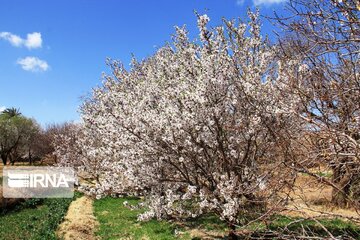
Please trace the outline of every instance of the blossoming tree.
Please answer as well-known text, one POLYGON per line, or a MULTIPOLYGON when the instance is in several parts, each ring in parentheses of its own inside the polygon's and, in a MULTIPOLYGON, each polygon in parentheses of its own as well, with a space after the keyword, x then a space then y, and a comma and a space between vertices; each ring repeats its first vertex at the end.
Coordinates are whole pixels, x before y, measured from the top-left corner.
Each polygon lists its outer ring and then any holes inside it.
POLYGON ((139 217, 139 219, 175 217, 193 217, 206 212, 215 212, 233 228, 241 221, 248 221, 240 216, 265 217, 272 211, 264 211, 269 208, 275 209, 284 204, 286 196, 278 193, 282 190, 289 189, 296 174, 284 169, 292 156, 287 152, 292 151, 299 127, 295 119, 298 101, 288 89, 288 79, 297 63, 293 61, 281 61, 276 58, 277 48, 261 37, 258 13, 249 12, 249 23, 224 20, 224 25, 214 28, 208 26, 209 19, 206 15, 198 16, 199 40, 189 41, 185 27, 177 27, 173 42, 161 48, 152 56, 141 62, 133 60, 131 70, 126 70, 118 61, 109 61, 113 74, 104 76, 103 85, 93 91, 93 95, 85 101, 81 109, 83 122, 75 140, 59 146, 59 150, 71 147, 75 156, 69 157, 65 154, 58 154, 65 164, 70 159, 83 171, 89 172, 96 180, 95 184, 87 187, 88 192, 100 196, 111 193, 144 194, 148 200, 150 210, 139 217))

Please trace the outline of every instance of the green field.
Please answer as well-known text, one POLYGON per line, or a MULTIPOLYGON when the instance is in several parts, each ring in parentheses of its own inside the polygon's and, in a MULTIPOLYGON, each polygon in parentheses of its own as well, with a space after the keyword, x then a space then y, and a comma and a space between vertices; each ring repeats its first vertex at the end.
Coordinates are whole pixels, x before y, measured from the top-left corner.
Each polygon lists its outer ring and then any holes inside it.
POLYGON ((62 199, 31 199, 24 202, 19 205, 14 209, 4 214, 0 215, 0 239, 9 239, 13 240, 22 239, 56 239, 55 231, 65 215, 69 206, 73 199, 62 199))
POLYGON ((146 222, 137 222, 137 214, 144 212, 144 209, 131 210, 129 207, 125 207, 123 203, 126 201, 131 205, 135 206, 141 201, 134 198, 121 198, 117 199, 108 197, 94 202, 94 207, 95 215, 100 224, 100 226, 96 234, 103 239, 147 239, 162 240, 181 239, 185 240, 196 239, 202 239, 196 236, 200 235, 204 237, 217 236, 221 238, 226 234, 227 230, 226 225, 215 216, 213 215, 206 215, 199 218, 191 219, 185 222, 167 221, 161 221, 153 220, 146 222))
POLYGON ((266 226, 263 222, 256 222, 247 227, 250 230, 255 230, 254 233, 255 236, 265 232, 270 232, 283 234, 285 236, 301 236, 305 233, 310 237, 320 237, 327 238, 329 237, 328 233, 324 230, 324 226, 335 238, 354 239, 360 239, 360 227, 350 222, 339 219, 317 219, 311 220, 299 218, 293 218, 286 216, 278 215, 273 217, 267 222, 270 223, 266 226))
MULTIPOLYGON (((131 208, 128 206, 138 206, 141 200, 134 198, 114 198, 109 197, 94 201, 94 213, 99 223, 99 227, 96 232, 98 239, 170 240, 225 239, 228 232, 226 224, 213 214, 208 214, 198 218, 188 219, 184 222, 176 221, 161 221, 153 220, 146 222, 138 222, 137 219, 138 214, 146 210, 142 208, 131 208), (126 200, 129 205, 124 206, 126 200)), ((63 219, 70 204, 75 199, 31 199, 20 204, 14 209, 0 216, 0 239, 56 239, 55 231, 63 219)), ((347 239, 360 239, 360 230, 359 226, 338 219, 326 220, 306 220, 299 218, 294 218, 278 215, 270 219, 266 222, 261 221, 255 222, 243 228, 237 228, 238 233, 245 233, 254 238, 267 234, 283 234, 283 236, 300 236, 305 231, 312 237, 327 237, 328 235, 321 225, 325 227, 336 237, 347 239)), ((81 194, 76 194, 75 198, 81 194)))
MULTIPOLYGON (((116 199, 108 197, 94 202, 94 207, 95 215, 100 224, 97 234, 101 239, 148 239, 152 240, 191 239, 224 239, 227 233, 227 228, 225 223, 219 220, 218 216, 212 215, 206 215, 199 218, 189 219, 185 222, 159 221, 155 220, 139 223, 137 220, 137 215, 145 210, 141 209, 132 210, 122 204, 126 201, 131 205, 136 205, 141 201, 134 198, 124 198, 116 199)), ((247 233, 254 232, 251 236, 255 238, 264 234, 282 234, 286 236, 295 235, 301 236, 304 231, 312 237, 329 237, 321 225, 325 227, 336 237, 344 237, 347 239, 360 239, 360 230, 359 226, 353 224, 339 219, 325 220, 307 220, 299 218, 292 218, 280 215, 268 220, 267 224, 261 221, 255 222, 243 229, 239 227, 238 231, 247 233)))
POLYGON ((105 199, 98 200, 94 202, 94 207, 95 215, 101 225, 97 233, 102 239, 156 239, 160 240, 175 239, 191 239, 188 235, 182 236, 175 236, 176 225, 163 221, 158 221, 154 220, 144 223, 137 222, 137 215, 144 210, 131 210, 122 204, 126 201, 135 206, 139 201, 139 200, 131 198, 113 199, 115 198, 103 198, 105 199))

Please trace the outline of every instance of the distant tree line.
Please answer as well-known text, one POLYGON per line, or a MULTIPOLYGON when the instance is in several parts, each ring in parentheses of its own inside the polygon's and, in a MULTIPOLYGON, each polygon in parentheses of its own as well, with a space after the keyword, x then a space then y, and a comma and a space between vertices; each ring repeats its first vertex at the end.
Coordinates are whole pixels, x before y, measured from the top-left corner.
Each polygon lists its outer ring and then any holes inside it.
POLYGON ((0 154, 1 160, 4 165, 10 164, 13 165, 17 162, 26 162, 31 165, 38 161, 46 160, 53 163, 56 162, 56 158, 51 154, 55 151, 52 143, 55 135, 65 131, 67 124, 58 125, 53 124, 43 128, 37 123, 35 119, 29 118, 22 114, 19 109, 11 107, 0 112, 0 154))

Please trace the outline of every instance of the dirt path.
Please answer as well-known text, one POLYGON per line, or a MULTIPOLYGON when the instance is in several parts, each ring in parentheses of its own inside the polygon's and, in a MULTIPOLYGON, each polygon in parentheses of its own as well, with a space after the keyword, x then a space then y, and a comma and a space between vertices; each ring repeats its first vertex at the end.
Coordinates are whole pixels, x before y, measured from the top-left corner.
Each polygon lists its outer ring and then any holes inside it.
POLYGON ((98 225, 98 223, 93 213, 93 201, 90 197, 83 196, 72 202, 70 206, 64 221, 58 228, 57 234, 60 239, 69 240, 93 240, 97 239, 95 236, 95 231, 98 225))

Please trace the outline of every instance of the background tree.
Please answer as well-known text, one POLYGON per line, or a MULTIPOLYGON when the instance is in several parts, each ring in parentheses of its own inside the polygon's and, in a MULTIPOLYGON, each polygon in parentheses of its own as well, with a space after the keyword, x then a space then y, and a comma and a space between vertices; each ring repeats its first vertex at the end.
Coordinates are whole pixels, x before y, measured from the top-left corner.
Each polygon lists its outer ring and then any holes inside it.
MULTIPOLYGON (((321 0, 313 1, 291 0, 288 6, 291 17, 284 18, 277 15, 277 21, 287 34, 279 39, 282 57, 290 61, 294 59, 299 62, 299 73, 292 78, 292 86, 294 94, 300 98, 302 108, 298 115, 305 125, 304 146, 308 157, 297 162, 297 171, 310 173, 308 166, 320 165, 332 171, 332 180, 325 182, 333 187, 333 203, 342 206, 351 205, 359 208, 360 194, 360 78, 360 62, 359 58, 360 50, 360 37, 359 2, 355 0, 338 1, 334 0, 321 0)), ((323 182, 324 177, 314 174, 310 174, 323 182)))
POLYGON ((6 108, 2 113, 6 114, 11 117, 18 116, 22 115, 21 114, 20 109, 18 109, 13 107, 11 108, 6 108))
POLYGON ((13 164, 28 154, 31 156, 30 149, 32 143, 36 135, 40 129, 39 125, 32 119, 27 118, 21 115, 18 109, 12 108, 0 114, 0 154, 4 165, 6 165, 9 160, 11 164, 13 164))

